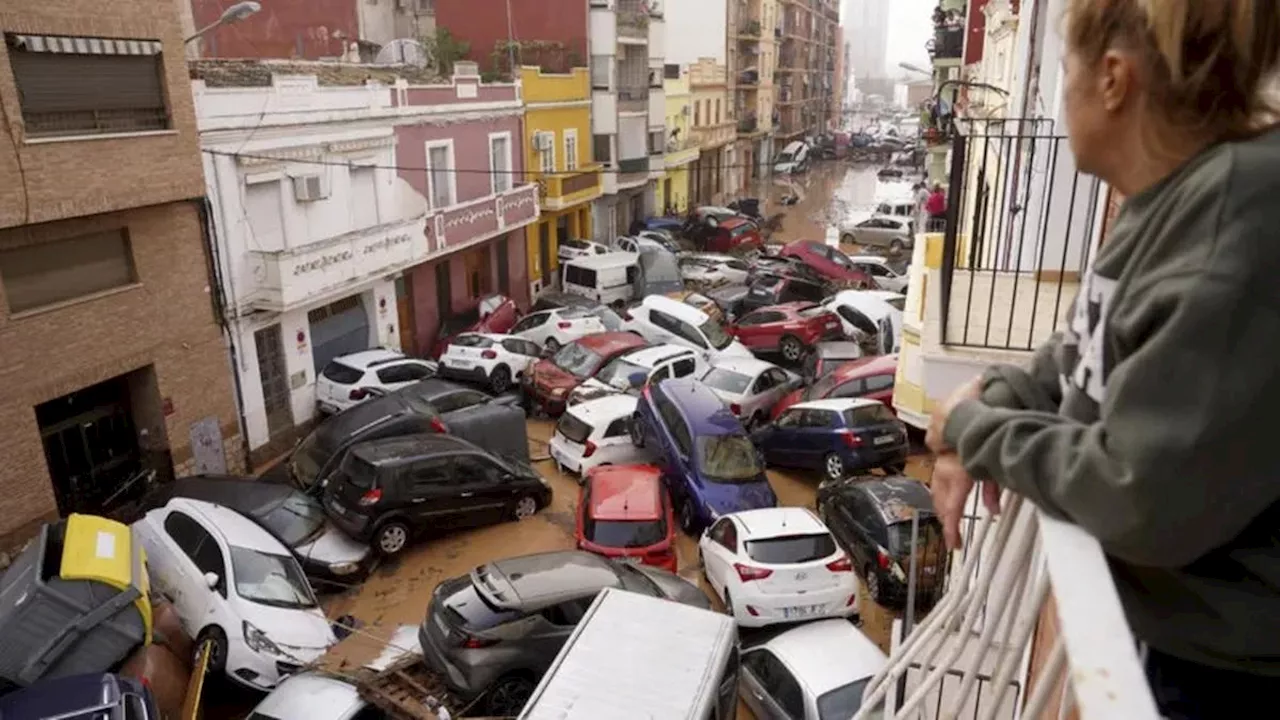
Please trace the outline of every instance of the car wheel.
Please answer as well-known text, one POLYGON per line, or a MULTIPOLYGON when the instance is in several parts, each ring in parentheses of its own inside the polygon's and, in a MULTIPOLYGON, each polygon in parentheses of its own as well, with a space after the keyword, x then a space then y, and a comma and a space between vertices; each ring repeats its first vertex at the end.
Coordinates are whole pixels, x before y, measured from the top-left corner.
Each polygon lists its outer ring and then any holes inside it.
POLYGON ((379 527, 374 536, 376 550, 384 557, 390 557, 399 553, 407 546, 409 539, 409 529, 402 521, 390 521, 379 527))
POLYGON ((512 379, 510 370, 505 365, 500 365, 493 370, 490 376, 490 386, 492 391, 496 394, 501 394, 506 392, 511 386, 512 379))
POLYGON ((511 511, 511 516, 517 521, 525 520, 533 516, 538 511, 538 503, 536 498, 531 495, 525 495, 520 497, 513 503, 511 511))
POLYGON ((696 536, 696 530, 695 526, 696 520, 692 500, 686 499, 681 505, 679 516, 679 520, 681 527, 685 534, 691 537, 696 536))
POLYGON ((838 455, 831 453, 826 456, 824 460, 823 467, 826 478, 833 480, 839 480, 843 479, 845 473, 845 469, 842 458, 838 455))
POLYGON ((855 244, 856 240, 854 235, 847 233, 841 236, 840 241, 843 244, 855 244))
POLYGON ((878 576, 872 566, 868 564, 865 569, 865 582, 869 598, 877 604, 881 604, 883 590, 882 590, 878 576))
POLYGON ((490 687, 486 704, 488 714, 498 717, 513 717, 519 714, 531 696, 535 688, 534 683, 528 678, 521 676, 508 676, 498 680, 495 684, 490 687))
POLYGON ((205 673, 220 674, 224 672, 227 658, 228 642, 225 634, 220 627, 212 626, 203 630, 198 634, 193 661, 198 660, 200 649, 206 642, 210 643, 210 650, 205 673))
POLYGON ((900 255, 905 249, 905 245, 901 239, 895 238, 889 243, 889 252, 893 255, 900 255))
POLYGON ((644 448, 644 433, 639 416, 633 416, 629 424, 629 434, 633 445, 637 448, 644 448))
POLYGON ((783 358, 789 362, 793 363, 798 361, 803 353, 803 346, 799 339, 793 336, 788 335, 781 338, 779 345, 779 349, 783 358))
POLYGON ((548 337, 544 345, 549 354, 553 354, 558 351, 561 346, 559 342, 553 337, 548 337))

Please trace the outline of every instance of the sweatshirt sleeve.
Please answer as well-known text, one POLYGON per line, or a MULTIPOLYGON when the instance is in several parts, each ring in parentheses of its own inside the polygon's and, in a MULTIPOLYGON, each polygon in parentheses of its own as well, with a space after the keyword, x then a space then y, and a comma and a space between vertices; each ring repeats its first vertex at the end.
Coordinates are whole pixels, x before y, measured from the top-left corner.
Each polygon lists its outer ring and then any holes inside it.
MULTIPOLYGON (((999 365, 991 367, 984 373, 980 398, 983 404, 993 407, 1013 409, 1056 410, 1062 399, 1061 387, 1058 378, 1057 352, 1062 340, 1061 332, 1056 332, 1037 349, 1029 366, 1025 368, 1013 365, 999 365)), ((945 440, 954 447, 957 438, 946 436, 945 440)))
MULTIPOLYGON (((1280 373, 1276 368, 1275 350, 1280 347, 1280 317, 1276 303, 1277 288, 1243 266, 1260 252, 1255 245, 1224 260, 1221 242, 1206 267, 1169 274, 1128 290, 1143 299, 1137 323, 1142 335, 1122 339, 1135 350, 1110 371, 1098 421, 1088 425, 1051 412, 996 408, 976 399, 964 402, 951 413, 945 431, 971 474, 1017 491, 1051 514, 1071 520, 1100 540, 1107 552, 1139 566, 1181 567, 1231 540, 1280 496, 1280 457, 1274 438, 1276 408, 1280 405, 1280 373)), ((1273 241, 1255 228, 1254 236, 1265 243, 1273 241)))

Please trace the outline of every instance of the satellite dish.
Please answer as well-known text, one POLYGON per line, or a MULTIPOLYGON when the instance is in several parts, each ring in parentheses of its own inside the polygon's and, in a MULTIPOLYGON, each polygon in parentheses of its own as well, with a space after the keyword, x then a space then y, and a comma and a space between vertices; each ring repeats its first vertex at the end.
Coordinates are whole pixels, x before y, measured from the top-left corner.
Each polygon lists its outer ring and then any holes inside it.
POLYGON ((435 57, 425 49, 420 41, 412 39, 397 39, 389 42, 381 47, 374 60, 374 64, 381 65, 406 65, 421 68, 433 68, 435 63, 435 57))

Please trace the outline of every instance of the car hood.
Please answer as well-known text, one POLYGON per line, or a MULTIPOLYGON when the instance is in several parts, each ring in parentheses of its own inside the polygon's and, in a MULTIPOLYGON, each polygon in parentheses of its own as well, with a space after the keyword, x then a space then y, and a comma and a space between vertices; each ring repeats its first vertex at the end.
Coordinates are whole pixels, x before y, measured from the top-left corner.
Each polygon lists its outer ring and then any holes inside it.
POLYGON ((361 563, 372 553, 370 547, 352 539, 330 523, 326 522, 322 531, 310 541, 294 548, 295 554, 311 562, 326 565, 333 565, 347 563, 361 563))
POLYGON ((533 366, 531 373, 534 384, 541 388, 548 389, 563 388, 567 390, 576 386, 580 382, 576 376, 562 369, 550 360, 540 360, 533 366))
POLYGON ((635 565, 634 568, 643 574, 656 585, 666 598, 680 603, 706 609, 712 609, 710 601, 706 593, 693 584, 672 573, 646 565, 635 565))
POLYGON ((703 482, 701 494, 706 505, 720 515, 747 510, 773 507, 777 506, 777 497, 762 472, 754 482, 734 484, 709 482, 703 482))
MULTIPOLYGON (((241 618, 266 634, 269 639, 283 650, 324 650, 337 642, 329 622, 319 608, 303 609, 276 608, 242 599, 238 602, 241 618)), ((228 632, 243 632, 239 627, 228 632)))
POLYGON ((755 357, 739 340, 735 339, 722 349, 716 351, 721 357, 734 357, 753 358, 755 357))
POLYGON ((715 388, 710 388, 714 394, 727 404, 741 403, 747 396, 745 393, 737 393, 715 388))
POLYGON ((776 419, 783 412, 790 407, 800 402, 804 392, 804 387, 793 391, 782 398, 778 402, 774 407, 772 416, 776 419))

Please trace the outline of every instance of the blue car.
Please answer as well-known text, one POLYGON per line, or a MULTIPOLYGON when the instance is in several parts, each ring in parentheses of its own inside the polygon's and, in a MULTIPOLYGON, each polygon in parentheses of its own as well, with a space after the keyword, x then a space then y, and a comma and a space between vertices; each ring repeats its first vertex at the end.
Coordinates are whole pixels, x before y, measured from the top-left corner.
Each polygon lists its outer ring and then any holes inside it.
POLYGON ((41 681, 31 686, 0 697, 0 718, 7 720, 41 720, 49 718, 61 718, 117 720, 163 720, 151 692, 143 683, 133 679, 111 674, 95 673, 70 676, 41 681))
POLYGON ((655 452, 684 531, 693 536, 724 514, 752 509, 777 507, 777 498, 766 477, 764 463, 739 421, 710 388, 693 379, 672 379, 645 386, 631 424, 632 441, 638 447, 651 447, 655 452))
POLYGON ((879 467, 895 475, 905 469, 909 448, 906 428, 885 405, 878 401, 864 398, 837 398, 800 403, 786 409, 776 420, 755 431, 751 439, 761 450, 767 463, 792 468, 820 469, 828 479, 838 480, 853 472, 879 467))

